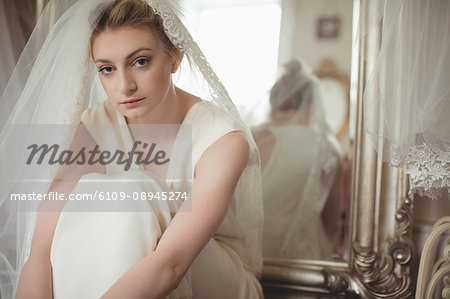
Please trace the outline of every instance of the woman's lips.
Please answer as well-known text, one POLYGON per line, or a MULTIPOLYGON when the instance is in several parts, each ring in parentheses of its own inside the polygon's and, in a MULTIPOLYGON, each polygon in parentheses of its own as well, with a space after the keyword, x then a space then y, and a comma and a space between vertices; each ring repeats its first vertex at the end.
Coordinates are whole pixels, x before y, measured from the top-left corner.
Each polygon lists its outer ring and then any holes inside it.
POLYGON ((142 99, 134 99, 126 100, 120 103, 120 104, 125 106, 127 107, 131 107, 136 106, 139 102, 143 100, 145 98, 140 98, 142 99))

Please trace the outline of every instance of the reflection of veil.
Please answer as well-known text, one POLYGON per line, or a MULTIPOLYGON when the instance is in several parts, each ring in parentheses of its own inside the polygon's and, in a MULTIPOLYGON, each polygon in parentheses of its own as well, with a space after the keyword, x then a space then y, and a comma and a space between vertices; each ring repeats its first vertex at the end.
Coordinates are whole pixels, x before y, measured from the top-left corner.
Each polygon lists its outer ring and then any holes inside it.
POLYGON ((320 90, 315 78, 298 61, 293 61, 284 66, 284 71, 272 88, 270 94, 271 120, 254 130, 255 139, 260 149, 263 162, 263 195, 265 210, 264 247, 265 255, 281 257, 308 258, 329 258, 331 254, 331 243, 326 234, 320 219, 322 210, 328 197, 339 163, 339 153, 337 144, 325 120, 324 113, 322 107, 320 90), (269 147, 270 154, 266 155, 269 147))
MULTIPOLYGON (((21 174, 26 170, 24 165, 16 165, 15 169, 6 169, 7 140, 14 140, 14 124, 78 124, 83 109, 99 102, 98 96, 101 92, 95 69, 90 58, 89 41, 95 22, 102 11, 102 8, 112 0, 65 0, 63 1, 51 1, 43 13, 16 67, 9 84, 1 99, 0 122, 0 215, 9 215, 0 219, 0 292, 2 298, 12 298, 20 271, 28 257, 35 223, 37 206, 29 204, 19 210, 18 205, 12 205, 8 198, 11 193, 27 189, 27 183, 20 180, 21 174)), ((185 81, 191 83, 198 82, 198 86, 191 89, 201 90, 199 96, 225 111, 236 127, 240 129, 248 139, 251 152, 249 162, 240 179, 235 193, 240 195, 236 205, 236 212, 238 221, 245 233, 245 249, 244 258, 252 273, 259 276, 262 265, 260 242, 261 237, 262 213, 260 198, 259 158, 257 149, 249 130, 240 118, 238 113, 227 92, 211 68, 195 42, 176 14, 177 10, 170 1, 145 0, 163 20, 164 29, 171 42, 180 49, 189 60, 195 80, 188 77, 185 81)), ((55 136, 55 143, 64 144, 73 139, 73 132, 55 136)), ((42 194, 47 192, 51 182, 38 182, 35 191, 42 194)), ((48 167, 48 171, 53 178, 57 169, 48 167)), ((179 77, 192 75, 185 69, 179 77)))

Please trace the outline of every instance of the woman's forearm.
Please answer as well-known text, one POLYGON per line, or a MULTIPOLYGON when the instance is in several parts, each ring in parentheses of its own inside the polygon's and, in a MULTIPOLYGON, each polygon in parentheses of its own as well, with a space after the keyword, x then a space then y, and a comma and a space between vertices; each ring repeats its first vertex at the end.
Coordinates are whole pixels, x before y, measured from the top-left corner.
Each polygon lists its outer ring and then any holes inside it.
POLYGON ((104 299, 116 299, 123 298, 136 299, 165 298, 177 287, 181 278, 172 267, 167 264, 165 264, 153 253, 144 258, 124 274, 101 298, 104 299))
POLYGON ((34 298, 39 299, 49 299, 53 298, 52 281, 52 276, 51 263, 47 257, 35 256, 37 257, 30 257, 24 266, 20 275, 17 293, 15 298, 18 299, 34 298))

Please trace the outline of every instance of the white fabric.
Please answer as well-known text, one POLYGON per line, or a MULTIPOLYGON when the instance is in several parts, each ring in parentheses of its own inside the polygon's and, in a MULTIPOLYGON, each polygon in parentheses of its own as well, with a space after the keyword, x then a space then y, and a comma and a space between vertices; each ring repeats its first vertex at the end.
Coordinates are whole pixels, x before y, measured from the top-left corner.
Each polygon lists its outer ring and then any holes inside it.
MULTIPOLYGON (((372 73, 364 94, 365 127, 382 160, 396 167, 401 167, 410 178, 410 191, 436 198, 444 191, 444 197, 449 197, 450 183, 450 87, 448 83, 450 76, 450 2, 446 0, 392 0, 379 2, 380 12, 361 34, 362 38, 371 41, 378 41, 380 33, 373 29, 381 26, 381 44, 372 73), (380 118, 374 111, 381 111, 384 117, 380 118)), ((369 55, 378 50, 374 45, 369 43, 369 55)))
MULTIPOLYGON (((14 126, 18 124, 30 124, 36 127, 42 124, 79 124, 82 110, 105 100, 96 70, 93 66, 90 55, 90 36, 103 7, 112 0, 52 0, 48 5, 39 20, 22 54, 6 89, 0 101, 0 215, 8 215, 0 220, 0 293, 2 298, 13 298, 20 272, 29 255, 38 205, 24 204, 20 213, 19 206, 13 204, 8 200, 10 193, 25 190, 43 194, 48 191, 51 181, 47 180, 30 185, 21 179, 27 165, 17 165, 13 168, 7 168, 8 140, 15 140, 14 126)), ((198 95, 214 104, 214 109, 220 109, 220 113, 230 121, 233 127, 243 132, 250 145, 249 163, 241 176, 236 192, 243 195, 244 200, 237 201, 235 211, 238 222, 242 225, 244 246, 243 259, 246 269, 256 277, 260 275, 262 268, 262 225, 263 217, 260 178, 260 165, 258 151, 248 128, 242 120, 224 88, 195 42, 176 14, 177 10, 171 1, 153 0, 146 0, 163 19, 165 31, 171 41, 185 54, 185 59, 191 60, 192 72, 184 68, 180 76, 187 76, 186 82, 193 86, 197 81, 203 93, 198 95)), ((68 145, 74 136, 72 130, 55 135, 54 143, 68 145)), ((54 179, 57 168, 45 165, 42 170, 42 176, 54 179)))
MULTIPOLYGON (((158 213, 147 204, 142 203, 142 212, 112 212, 105 213, 81 212, 62 212, 54 236, 51 259, 54 283, 54 298, 68 299, 73 298, 98 298, 125 272, 154 249, 157 241, 170 222, 170 213, 158 213)), ((204 249, 178 287, 168 298, 262 298, 262 290, 256 278, 248 269, 249 265, 245 265, 244 256, 245 247, 243 231, 236 214, 237 201, 245 200, 240 193, 236 192, 231 205, 221 225, 208 245, 204 249), (195 284, 190 283, 192 274, 195 284)), ((227 118, 225 114, 208 102, 198 102, 191 107, 182 123, 192 125, 192 143, 193 165, 195 165, 205 150, 219 138, 232 131, 238 130, 227 118)), ((82 119, 84 124, 103 124, 116 121, 123 122, 124 118, 110 106, 107 101, 83 114, 82 119)), ((123 172, 114 176, 97 174, 88 174, 89 178, 111 178, 131 179, 132 190, 139 192, 156 192, 165 190, 163 186, 157 190, 154 185, 135 181, 141 178, 150 178, 145 171, 137 169, 130 172, 123 172)), ((193 167, 177 166, 171 170, 179 174, 173 175, 182 181, 193 177, 193 167), (191 174, 182 174, 189 169, 191 174)), ((182 191, 183 187, 174 185, 170 191, 182 191)), ((87 191, 75 187, 74 193, 87 191)), ((94 187, 100 191, 103 186, 99 184, 94 187)), ((129 136, 122 136, 129 140, 129 136)))
POLYGON ((288 124, 279 126, 272 126, 268 128, 275 138, 275 145, 262 173, 263 187, 263 197, 264 207, 269 212, 265 214, 264 237, 264 256, 309 259, 327 259, 331 257, 332 245, 324 230, 321 218, 321 213, 327 197, 317 198, 312 194, 308 194, 303 190, 311 190, 307 184, 310 171, 319 161, 318 157, 319 135, 313 129, 300 125, 288 124), (286 233, 294 224, 298 235, 302 242, 286 241, 286 233))
MULTIPOLYGON (((51 258, 54 299, 99 298, 128 270, 155 248, 157 239, 161 236, 163 228, 162 222, 169 222, 167 213, 161 215, 163 220, 158 221, 156 212, 145 202, 139 202, 142 207, 140 212, 68 212, 62 211, 56 228, 52 245, 51 258)), ((165 189, 145 188, 144 183, 136 183, 135 180, 149 179, 149 176, 141 171, 130 171, 113 179, 127 179, 131 181, 129 187, 138 192, 159 192, 165 189)), ((99 174, 83 176, 84 180, 95 179, 107 179, 111 177, 99 174)), ((102 187, 101 183, 95 187, 100 192, 112 192, 113 190, 102 187)), ((90 191, 83 187, 79 188, 75 187, 74 192, 86 193, 90 191)), ((180 283, 180 289, 186 288, 186 283, 180 283)), ((68 204, 64 209, 71 209, 68 204)), ((184 290, 185 294, 189 292, 184 290)))

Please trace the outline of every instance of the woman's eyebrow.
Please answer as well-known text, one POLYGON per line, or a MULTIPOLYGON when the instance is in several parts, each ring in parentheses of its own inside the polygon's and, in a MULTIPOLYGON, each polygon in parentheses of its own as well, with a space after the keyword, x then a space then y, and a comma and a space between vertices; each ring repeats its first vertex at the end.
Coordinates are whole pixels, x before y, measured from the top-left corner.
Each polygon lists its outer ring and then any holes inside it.
POLYGON ((139 52, 142 51, 146 50, 153 51, 151 50, 153 49, 149 48, 142 47, 134 51, 128 55, 127 55, 126 59, 128 60, 129 59, 139 52))
MULTIPOLYGON (((147 50, 152 51, 152 49, 150 48, 142 47, 132 52, 126 56, 126 60, 130 59, 132 57, 136 54, 141 51, 147 50)), ((95 63, 111 63, 111 61, 106 59, 99 59, 95 60, 95 63)))

